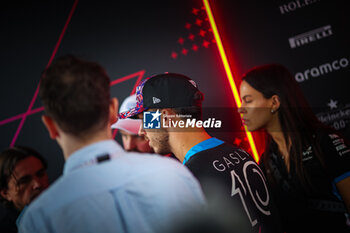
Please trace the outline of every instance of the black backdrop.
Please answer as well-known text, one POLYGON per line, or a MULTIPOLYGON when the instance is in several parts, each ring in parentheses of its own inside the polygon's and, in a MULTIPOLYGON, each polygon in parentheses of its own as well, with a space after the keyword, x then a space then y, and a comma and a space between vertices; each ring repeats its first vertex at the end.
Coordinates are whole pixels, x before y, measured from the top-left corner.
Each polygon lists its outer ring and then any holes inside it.
MULTIPOLYGON (((41 121, 43 110, 39 99, 35 95, 42 71, 50 64, 52 58, 67 54, 72 54, 101 63, 110 75, 112 95, 121 101, 131 93, 136 83, 145 77, 164 72, 176 72, 185 74, 194 79, 205 94, 204 108, 209 109, 206 114, 217 114, 225 118, 225 129, 211 134, 241 146, 247 146, 238 115, 234 109, 235 105, 222 63, 201 0, 185 1, 75 1, 41 1, 22 3, 6 3, 1 7, 0 68, 1 79, 0 90, 0 150, 4 149, 14 143, 33 147, 45 156, 49 163, 49 177, 52 182, 61 174, 64 161, 58 145, 50 139, 41 121)), ((253 66, 275 62, 286 65, 297 78, 308 100, 322 120, 338 128, 348 137, 350 136, 348 123, 350 112, 349 107, 350 101, 346 79, 349 74, 349 34, 347 30, 349 26, 344 3, 337 1, 298 0, 290 1, 279 0, 261 1, 257 0, 237 1, 210 1, 228 57, 238 83, 241 75, 253 66), (294 48, 291 47, 289 37, 294 43, 294 48)))

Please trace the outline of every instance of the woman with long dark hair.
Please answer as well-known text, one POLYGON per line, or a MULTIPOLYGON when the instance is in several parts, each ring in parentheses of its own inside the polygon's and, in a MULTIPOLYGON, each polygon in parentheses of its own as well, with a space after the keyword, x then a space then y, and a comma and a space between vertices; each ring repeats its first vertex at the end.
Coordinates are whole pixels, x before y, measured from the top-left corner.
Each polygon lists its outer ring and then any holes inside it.
POLYGON ((242 105, 239 111, 242 115, 243 121, 249 131, 263 130, 266 134, 266 148, 259 162, 272 190, 273 197, 278 207, 286 232, 328 232, 329 228, 336 232, 349 232, 350 228, 346 223, 350 208, 350 146, 338 133, 322 124, 315 116, 304 97, 297 83, 287 69, 281 65, 273 64, 253 68, 243 76, 240 88, 240 94, 242 101, 242 105))

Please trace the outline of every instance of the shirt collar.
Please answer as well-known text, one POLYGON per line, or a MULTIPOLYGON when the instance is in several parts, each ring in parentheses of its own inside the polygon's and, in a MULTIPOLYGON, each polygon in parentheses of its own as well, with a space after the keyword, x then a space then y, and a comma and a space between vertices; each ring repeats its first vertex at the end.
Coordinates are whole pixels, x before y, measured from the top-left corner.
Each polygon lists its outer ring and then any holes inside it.
POLYGON ((76 151, 72 154, 69 157, 66 161, 64 167, 63 174, 66 174, 76 169, 88 161, 97 157, 98 156, 106 154, 111 154, 115 153, 119 151, 124 151, 121 147, 116 141, 112 140, 105 140, 95 143, 91 144, 76 151))
POLYGON ((194 146, 186 153, 183 163, 184 164, 195 154, 202 151, 213 148, 224 143, 225 142, 216 138, 212 137, 199 143, 194 146))

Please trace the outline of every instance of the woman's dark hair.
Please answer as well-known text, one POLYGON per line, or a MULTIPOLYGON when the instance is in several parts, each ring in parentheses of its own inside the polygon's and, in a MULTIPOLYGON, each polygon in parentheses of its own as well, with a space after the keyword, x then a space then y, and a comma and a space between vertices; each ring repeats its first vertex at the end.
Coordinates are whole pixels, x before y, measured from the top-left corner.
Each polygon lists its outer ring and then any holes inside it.
MULTIPOLYGON (((290 73, 284 66, 277 64, 271 64, 253 68, 244 75, 242 79, 255 89, 263 94, 264 98, 270 98, 275 95, 279 96, 280 105, 278 112, 279 119, 285 140, 287 144, 287 149, 291 145, 289 153, 289 157, 290 163, 294 163, 296 168, 296 172, 302 183, 306 188, 310 188, 311 184, 303 166, 302 155, 307 146, 312 146, 319 161, 323 164, 323 160, 320 152, 320 148, 315 137, 315 132, 324 129, 330 130, 318 120, 312 111, 296 81, 290 73)), ((271 136, 266 134, 267 139, 265 153, 262 160, 265 167, 269 168, 269 163, 267 162, 270 158, 268 151, 270 150, 271 142, 271 136)))
MULTIPOLYGON (((43 157, 35 150, 31 148, 17 145, 17 146, 12 147, 4 150, 5 151, 0 152, 0 190, 4 190, 8 189, 8 184, 11 177, 15 168, 17 163, 22 160, 32 156, 38 158, 41 162, 44 168, 46 169, 47 167, 47 163, 43 157)), ((0 203, 9 204, 11 204, 9 202, 0 195, 0 203)))

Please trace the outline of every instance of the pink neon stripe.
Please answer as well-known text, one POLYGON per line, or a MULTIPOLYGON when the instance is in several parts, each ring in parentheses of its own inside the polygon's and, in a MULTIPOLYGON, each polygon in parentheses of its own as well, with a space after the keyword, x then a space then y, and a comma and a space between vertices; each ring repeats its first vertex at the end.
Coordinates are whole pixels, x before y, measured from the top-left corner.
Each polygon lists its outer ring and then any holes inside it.
POLYGON ((75 10, 79 0, 75 0, 75 1, 69 14, 63 29, 60 35, 53 52, 51 57, 46 67, 46 69, 50 66, 55 56, 60 45, 66 30, 71 20, 73 14, 75 10))
POLYGON ((0 126, 3 125, 4 125, 11 122, 21 118, 22 116, 23 118, 24 113, 21 113, 21 114, 14 116, 4 120, 0 121, 0 126))
MULTIPOLYGON (((130 79, 136 76, 138 76, 138 79, 137 79, 133 88, 131 94, 134 94, 136 88, 139 83, 143 77, 145 72, 146 71, 142 70, 138 72, 137 72, 113 81, 109 84, 112 86, 122 82, 130 79)), ((2 121, 0 121, 0 126, 11 122, 21 118, 27 113, 22 113, 20 114, 15 116, 4 120, 2 121)), ((32 110, 29 112, 28 112, 27 116, 43 111, 44 111, 44 107, 43 106, 32 110)), ((117 133, 117 129, 114 129, 113 133, 113 137, 114 139, 117 133)))
POLYGON ((34 114, 38 112, 44 111, 44 107, 43 106, 38 108, 37 108, 31 111, 30 114, 34 114))
POLYGON ((137 72, 126 76, 119 79, 117 79, 111 82, 110 85, 111 86, 112 86, 125 81, 135 77, 136 76, 140 76, 142 77, 144 73, 144 70, 137 72))
POLYGON ((112 132, 112 137, 115 138, 117 134, 118 130, 119 129, 114 129, 112 132))
MULTIPOLYGON (((3 125, 4 125, 11 122, 21 118, 23 117, 25 113, 20 113, 22 114, 19 114, 15 116, 9 118, 2 121, 0 121, 0 126, 3 125)), ((44 107, 40 107, 38 108, 37 108, 33 110, 32 110, 27 114, 29 115, 36 114, 34 113, 40 112, 44 110, 44 107)))
MULTIPOLYGON (((55 46, 54 50, 46 67, 47 68, 50 66, 56 54, 63 37, 70 21, 75 10, 78 2, 80 0, 75 0, 75 1, 69 14, 63 29, 57 42, 55 46)), ((37 87, 33 97, 28 108, 27 112, 23 114, 23 117, 12 140, 10 146, 10 147, 14 146, 15 143, 23 126, 27 116, 29 115, 34 104, 36 99, 39 92, 40 84, 40 80, 39 83, 37 87)))
MULTIPOLYGON (((134 94, 137 86, 143 77, 145 72, 146 71, 142 70, 136 73, 132 74, 133 76, 137 75, 139 76, 135 83, 135 84, 130 94, 130 95, 134 94)), ((119 129, 115 129, 111 132, 113 133, 113 138, 115 138, 117 134, 118 130, 119 129)))
POLYGON ((132 90, 131 95, 135 93, 136 92, 136 88, 140 82, 144 75, 145 71, 143 70, 139 72, 139 76, 136 82, 135 83, 135 84, 132 90))
MULTIPOLYGON (((142 78, 145 72, 146 71, 142 70, 141 71, 134 73, 116 80, 111 81, 110 86, 112 86, 132 78, 136 76, 139 76, 133 88, 133 90, 131 93, 132 95, 135 91, 135 89, 138 84, 142 78)), ((26 113, 22 113, 4 120, 0 121, 0 126, 1 126, 19 119, 23 117, 26 113)), ((44 108, 43 106, 32 110, 28 112, 27 116, 40 112, 44 110, 44 108)))

